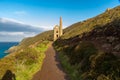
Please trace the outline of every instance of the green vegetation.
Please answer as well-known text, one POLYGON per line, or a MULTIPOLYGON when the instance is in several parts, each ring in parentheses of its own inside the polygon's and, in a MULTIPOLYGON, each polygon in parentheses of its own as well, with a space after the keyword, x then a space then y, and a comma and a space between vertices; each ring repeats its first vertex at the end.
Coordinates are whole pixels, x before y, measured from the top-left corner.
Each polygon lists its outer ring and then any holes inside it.
POLYGON ((14 74, 16 70, 16 69, 14 65, 15 65, 15 59, 13 55, 9 55, 9 56, 4 57, 6 58, 0 59, 0 80, 6 72, 7 70, 11 70, 14 74))
POLYGON ((44 51, 47 49, 49 41, 52 41, 53 35, 53 31, 48 31, 41 33, 37 35, 34 37, 32 37, 24 39, 23 40, 17 47, 14 52, 9 54, 9 55, 2 59, 0 59, 0 80, 6 72, 8 70, 10 70, 13 74, 14 72, 16 76, 16 80, 30 80, 33 75, 36 71, 40 70, 40 68, 42 65, 43 60, 45 56, 44 51))
POLYGON ((33 37, 23 39, 20 43, 19 45, 21 48, 25 48, 30 46, 31 45, 35 45, 35 46, 40 43, 44 41, 52 41, 53 39, 53 31, 51 30, 49 31, 47 31, 39 34, 33 37))
POLYGON ((15 74, 16 78, 16 80, 30 80, 35 73, 39 70, 40 70, 40 69, 42 65, 43 59, 45 58, 45 54, 44 53, 48 47, 48 43, 50 42, 46 41, 43 41, 43 42, 37 45, 36 47, 32 48, 27 47, 21 51, 20 52, 12 53, 12 55, 10 55, 5 58, 1 61, 0 62, 1 62, 0 65, 2 68, 0 68, 1 70, 3 73, 1 73, 2 76, 0 76, 1 77, 5 74, 2 74, 5 73, 6 70, 10 70, 15 74))
POLYGON ((38 69, 39 71, 38 67, 39 69, 41 65, 39 64, 42 64, 42 61, 44 58, 45 57, 44 52, 46 49, 46 47, 48 43, 48 41, 52 41, 53 35, 53 31, 47 31, 45 32, 44 32, 35 36, 36 37, 32 37, 24 39, 23 40, 17 47, 17 51, 16 49, 13 53, 10 53, 9 55, 2 59, 0 59, 0 79, 1 79, 7 70, 11 70, 12 72, 16 74, 17 80, 28 80, 38 69), (29 72, 29 76, 28 74, 29 72), (19 75, 21 76, 18 76, 19 75))
POLYGON ((77 74, 79 74, 77 70, 78 66, 76 65, 77 66, 72 66, 69 62, 69 58, 65 55, 63 53, 59 53, 59 58, 61 62, 62 66, 64 69, 66 73, 67 73, 71 80, 81 80, 81 77, 77 74))
POLYGON ((92 43, 88 42, 80 42, 79 44, 75 44, 75 45, 64 48, 63 47, 62 45, 60 49, 60 45, 59 48, 57 43, 55 47, 56 49, 59 53, 60 59, 64 69, 68 74, 70 76, 71 80, 95 80, 93 79, 98 80, 118 80, 120 79, 119 75, 120 69, 120 59, 112 54, 113 53, 109 53, 101 52, 98 50, 96 48, 92 43))
POLYGON ((16 79, 19 80, 30 80, 32 77, 34 73, 35 75, 36 71, 40 70, 40 69, 42 65, 43 60, 45 56, 44 51, 46 51, 47 47, 48 41, 47 44, 45 43, 40 44, 36 47, 31 49, 32 48, 28 48, 23 51, 24 52, 21 52, 15 56, 16 58, 17 63, 16 66, 17 67, 16 70, 17 70, 16 75, 16 79))

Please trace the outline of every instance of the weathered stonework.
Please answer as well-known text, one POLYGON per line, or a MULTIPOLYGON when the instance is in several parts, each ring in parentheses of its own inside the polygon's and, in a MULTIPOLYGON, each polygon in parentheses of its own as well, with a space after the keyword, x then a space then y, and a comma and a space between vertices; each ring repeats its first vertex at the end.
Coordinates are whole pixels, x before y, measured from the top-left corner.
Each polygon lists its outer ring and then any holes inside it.
POLYGON ((107 8, 106 12, 107 11, 110 11, 111 9, 112 8, 107 8))
POLYGON ((56 41, 59 37, 63 35, 62 24, 62 18, 60 16, 60 20, 59 27, 57 24, 54 28, 54 41, 56 41))

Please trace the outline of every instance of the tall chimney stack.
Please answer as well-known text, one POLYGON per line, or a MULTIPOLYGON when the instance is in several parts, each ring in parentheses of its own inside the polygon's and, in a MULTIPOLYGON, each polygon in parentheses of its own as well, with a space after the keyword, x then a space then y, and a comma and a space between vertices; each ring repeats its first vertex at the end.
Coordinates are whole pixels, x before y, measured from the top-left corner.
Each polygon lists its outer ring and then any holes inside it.
POLYGON ((62 17, 60 17, 60 27, 59 28, 60 32, 60 36, 62 36, 63 32, 62 27, 62 17))

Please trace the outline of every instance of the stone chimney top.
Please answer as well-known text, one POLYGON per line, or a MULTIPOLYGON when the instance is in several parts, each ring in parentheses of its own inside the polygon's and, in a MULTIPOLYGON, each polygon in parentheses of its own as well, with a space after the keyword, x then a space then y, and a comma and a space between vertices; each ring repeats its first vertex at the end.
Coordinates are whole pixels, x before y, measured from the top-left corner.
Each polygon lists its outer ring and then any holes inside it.
POLYGON ((106 12, 107 11, 110 11, 111 9, 112 8, 107 8, 106 12))

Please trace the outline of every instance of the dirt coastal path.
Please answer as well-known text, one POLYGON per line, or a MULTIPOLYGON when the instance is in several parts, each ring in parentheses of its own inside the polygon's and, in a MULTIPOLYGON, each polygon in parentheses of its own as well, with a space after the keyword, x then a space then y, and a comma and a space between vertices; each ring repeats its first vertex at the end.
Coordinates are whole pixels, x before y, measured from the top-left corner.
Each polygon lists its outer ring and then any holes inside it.
POLYGON ((58 58, 58 54, 56 54, 54 48, 53 49, 52 44, 45 53, 46 53, 46 56, 43 63, 42 67, 43 68, 34 75, 32 80, 68 80, 68 77, 67 76, 63 71, 58 58))

